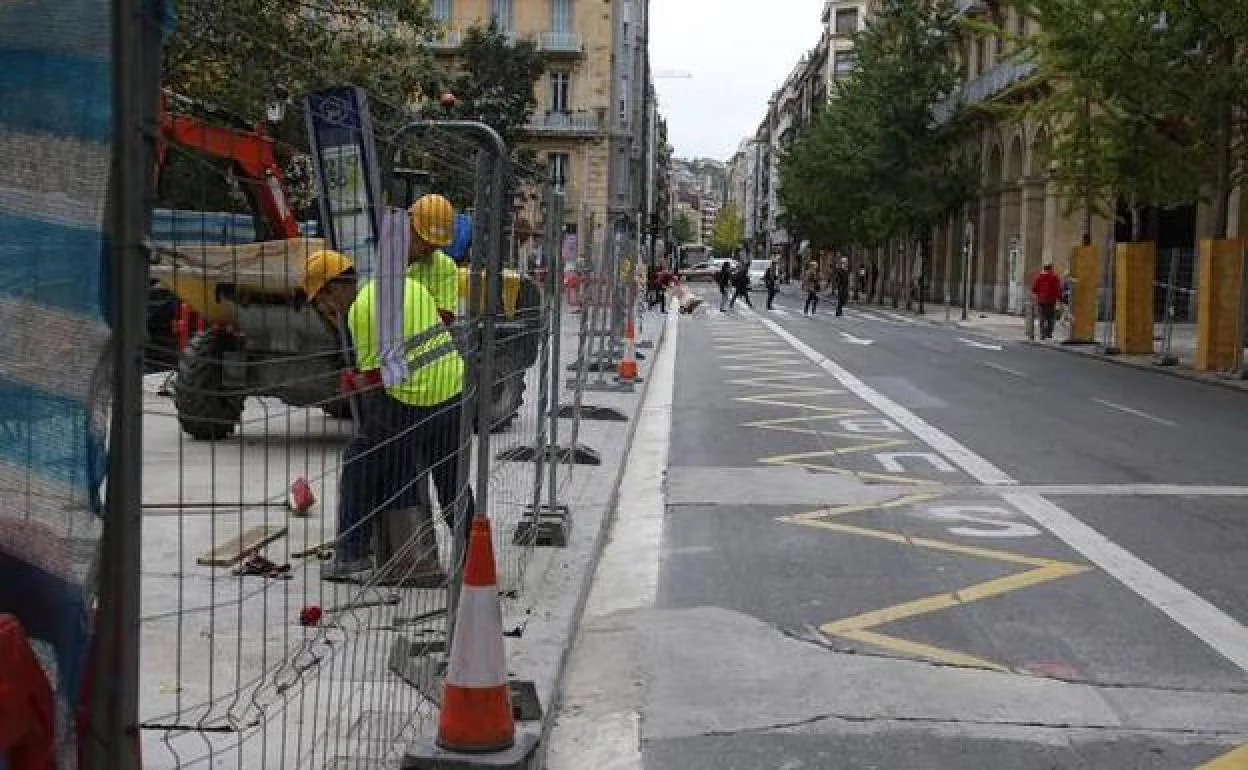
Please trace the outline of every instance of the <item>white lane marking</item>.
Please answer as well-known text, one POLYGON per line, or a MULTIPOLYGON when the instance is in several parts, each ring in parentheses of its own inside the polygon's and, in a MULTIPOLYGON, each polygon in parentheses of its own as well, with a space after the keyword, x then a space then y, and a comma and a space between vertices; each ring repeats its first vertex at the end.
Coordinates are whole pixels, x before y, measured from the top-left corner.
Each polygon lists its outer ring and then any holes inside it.
POLYGON ((874 340, 866 339, 857 337, 846 332, 841 332, 841 335, 845 340, 851 344, 861 346, 869 346, 874 344, 874 340))
POLYGON ((1155 423, 1170 427, 1177 427, 1177 423, 1130 407, 1098 398, 1091 399, 1097 403, 1110 409, 1135 416, 1155 423))
POLYGON ((949 527, 948 531, 954 535, 979 538, 1013 538, 1034 537, 1042 534, 1039 528, 1012 519, 1018 518, 1016 513, 1000 507, 958 504, 959 505, 935 506, 921 510, 918 515, 948 522, 965 522, 974 526, 961 525, 949 527))
POLYGON ((678 323, 669 321, 666 339, 652 370, 652 380, 642 407, 633 443, 629 451, 621 484, 622 493, 611 525, 610 538, 595 574, 585 613, 587 619, 619 611, 653 606, 656 600, 659 575, 659 559, 665 503, 663 481, 668 459, 674 386, 678 323))
POLYGON ((984 343, 973 340, 963 337, 959 337, 958 340, 964 344, 974 348, 999 352, 1003 350, 1003 346, 998 344, 984 343))
POLYGON ((982 361, 980 365, 1021 378, 1027 378, 1028 376, 1025 372, 997 363, 989 361, 982 361))
POLYGON ((1170 496, 1187 497, 1248 497, 1248 486, 1180 485, 1154 484, 1096 485, 1069 484, 1067 485, 1048 485, 1020 486, 1019 491, 1046 497, 1053 496, 1117 496, 1162 497, 1170 496))
POLYGON ((851 315, 861 320, 872 321, 887 324, 895 325, 897 321, 878 315, 873 312, 869 312, 861 310, 854 310, 851 315))
MULTIPOLYGON (((1003 494, 1003 498, 1059 538, 1089 561, 1114 578, 1244 671, 1248 673, 1248 628, 1207 601, 1125 549, 1111 541, 1059 506, 1035 494, 1011 491, 1003 494)), ((846 388, 900 424, 982 484, 991 487, 1016 486, 1018 482, 985 459, 967 449, 955 440, 868 386, 846 370, 828 359, 776 324, 763 320, 764 324, 814 363, 830 373, 846 388)))
POLYGON ((886 317, 908 325, 917 325, 923 322, 916 319, 896 313, 880 310, 879 313, 886 317))
POLYGON ((1002 497, 1061 539, 1098 567, 1114 577, 1244 671, 1248 671, 1248 628, 1149 564, 1107 538, 1052 502, 1033 494, 1007 494, 1002 497))
POLYGON ((842 367, 828 359, 781 327, 764 319, 763 323, 795 349, 836 378, 847 389, 922 440, 981 483, 987 485, 1016 485, 1016 481, 947 435, 934 428, 908 410, 867 385, 842 367))
POLYGON ((873 456, 879 462, 886 472, 903 474, 907 471, 901 461, 902 458, 916 459, 925 461, 941 473, 954 473, 958 471, 942 457, 934 453, 914 452, 893 452, 889 453, 878 453, 873 456))

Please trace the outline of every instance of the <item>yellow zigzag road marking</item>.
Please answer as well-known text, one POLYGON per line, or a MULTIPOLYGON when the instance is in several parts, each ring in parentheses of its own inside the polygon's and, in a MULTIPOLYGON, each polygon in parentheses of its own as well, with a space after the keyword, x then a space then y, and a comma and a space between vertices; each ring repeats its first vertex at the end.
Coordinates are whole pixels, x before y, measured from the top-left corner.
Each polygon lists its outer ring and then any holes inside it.
POLYGON ((1196 770, 1248 770, 1248 745, 1233 750, 1210 761, 1199 766, 1196 770))
POLYGON ((884 634, 874 629, 889 623, 951 609, 1086 572, 1092 568, 1062 561, 934 539, 909 537, 898 533, 831 521, 850 514, 919 505, 941 497, 937 494, 915 494, 875 504, 851 505, 780 518, 782 522, 792 523, 899 544, 1030 567, 1028 570, 978 583, 952 592, 945 592, 878 609, 821 625, 820 632, 869 644, 907 656, 935 660, 953 665, 973 666, 1008 672, 1008 667, 967 654, 884 634))
MULTIPOLYGON (((846 410, 833 407, 797 403, 781 400, 790 397, 806 395, 843 395, 845 391, 812 389, 807 391, 795 391, 786 393, 760 394, 735 398, 734 400, 741 402, 780 407, 823 413, 840 417, 846 410)), ((857 416, 871 414, 870 412, 857 411, 855 414, 843 416, 857 416)))

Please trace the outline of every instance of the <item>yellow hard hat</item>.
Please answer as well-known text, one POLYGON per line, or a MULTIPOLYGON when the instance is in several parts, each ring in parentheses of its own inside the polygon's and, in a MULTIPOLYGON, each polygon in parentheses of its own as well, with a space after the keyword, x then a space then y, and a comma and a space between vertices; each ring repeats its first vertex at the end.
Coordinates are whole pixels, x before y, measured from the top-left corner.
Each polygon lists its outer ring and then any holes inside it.
POLYGON ((309 254, 305 262, 302 288, 309 299, 315 298, 324 288, 330 282, 344 273, 353 269, 353 261, 348 257, 334 250, 321 250, 309 254))
POLYGON ((437 247, 445 247, 454 241, 454 224, 455 214, 454 207, 448 199, 438 194, 429 194, 420 198, 410 207, 409 212, 413 232, 422 239, 437 247))

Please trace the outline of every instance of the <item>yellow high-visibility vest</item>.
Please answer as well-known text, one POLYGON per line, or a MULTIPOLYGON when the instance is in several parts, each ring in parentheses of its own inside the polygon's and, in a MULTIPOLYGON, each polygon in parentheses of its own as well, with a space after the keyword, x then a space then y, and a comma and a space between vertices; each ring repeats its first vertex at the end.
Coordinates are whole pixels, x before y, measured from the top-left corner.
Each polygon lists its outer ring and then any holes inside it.
MULTIPOLYGON (((405 279, 402 325, 404 356, 408 366, 408 377, 402 383, 386 386, 386 392, 395 399, 412 406, 431 406, 443 403, 462 392, 464 383, 464 363, 438 313, 438 309, 430 292, 418 281, 407 275, 405 279)), ((382 354, 375 282, 369 281, 359 291, 348 313, 347 324, 355 346, 357 367, 362 371, 382 369, 382 354)))
POLYGON ((421 283, 433 297, 438 310, 456 314, 458 310, 459 290, 458 267, 451 258, 439 249, 434 252, 428 261, 417 261, 410 264, 407 271, 408 276, 421 283))

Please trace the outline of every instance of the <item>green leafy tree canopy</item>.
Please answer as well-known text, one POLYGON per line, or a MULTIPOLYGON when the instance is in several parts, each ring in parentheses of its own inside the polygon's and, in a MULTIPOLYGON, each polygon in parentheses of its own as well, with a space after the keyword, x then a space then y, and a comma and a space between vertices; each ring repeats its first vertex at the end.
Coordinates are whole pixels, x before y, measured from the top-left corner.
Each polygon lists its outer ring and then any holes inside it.
POLYGON ((722 207, 719 211, 714 222, 709 244, 716 253, 723 254, 732 254, 740 244, 743 236, 743 221, 734 204, 729 203, 722 207))

